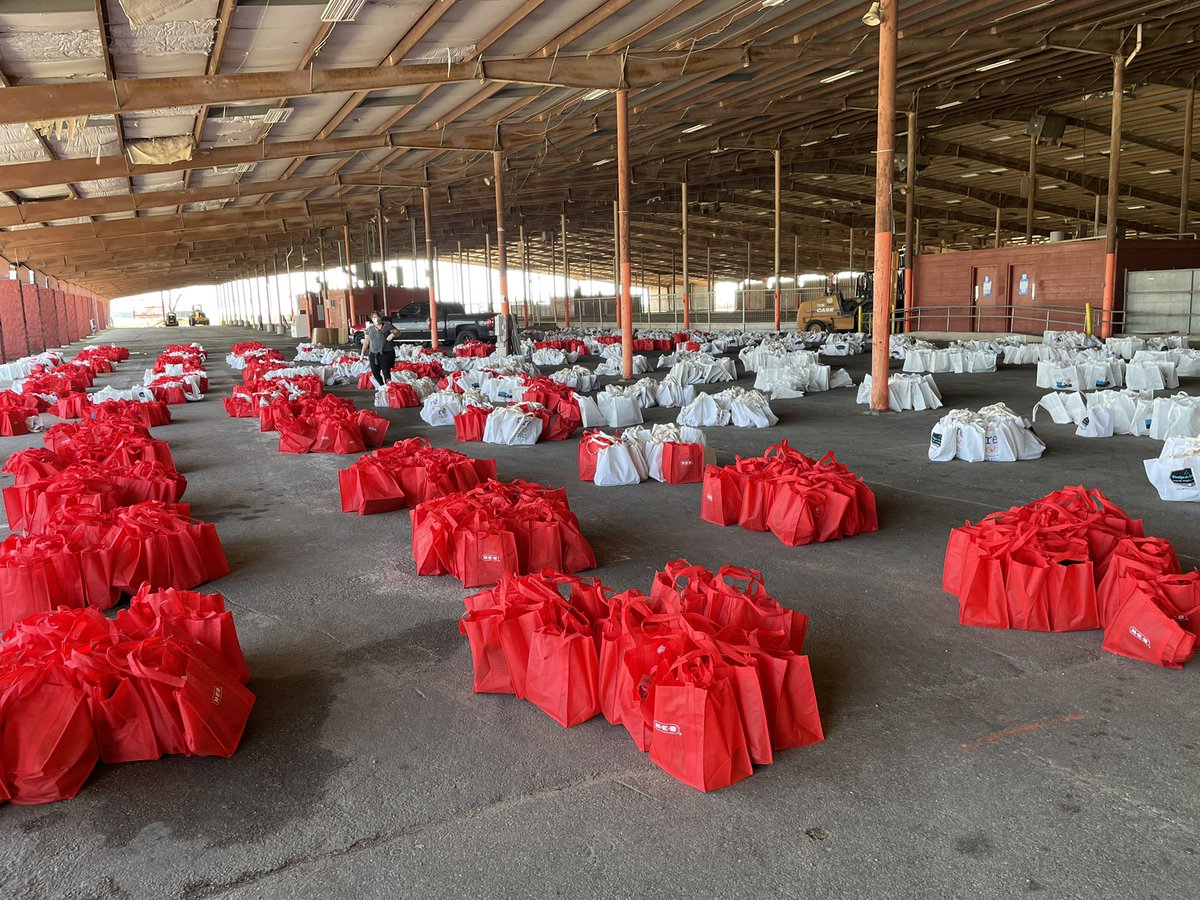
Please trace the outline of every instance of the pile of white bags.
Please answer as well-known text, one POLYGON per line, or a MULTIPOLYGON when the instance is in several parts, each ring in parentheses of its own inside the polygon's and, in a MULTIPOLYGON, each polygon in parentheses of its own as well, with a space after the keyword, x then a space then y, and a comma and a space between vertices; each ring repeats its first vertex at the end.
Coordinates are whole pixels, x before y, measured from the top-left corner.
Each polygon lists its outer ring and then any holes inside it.
POLYGON ((1150 437, 1159 440, 1165 440, 1171 437, 1200 437, 1200 397, 1194 396, 1181 392, 1171 396, 1156 398, 1153 403, 1148 433, 1150 437))
POLYGON ((1088 391, 1098 389, 1124 386, 1125 380, 1126 362, 1116 357, 1105 358, 1097 354, 1076 354, 1073 361, 1065 364, 1054 361, 1040 361, 1037 366, 1036 385, 1041 388, 1061 390, 1088 391))
POLYGON ((1132 363, 1136 364, 1145 361, 1152 361, 1156 362, 1169 361, 1174 365, 1176 377, 1200 377, 1200 350, 1182 349, 1147 349, 1138 351, 1133 358, 1132 363))
POLYGON ((852 387, 854 383, 845 369, 832 370, 830 366, 822 364, 785 364, 780 366, 760 369, 757 373, 753 388, 764 392, 772 399, 786 399, 803 397, 805 393, 820 392, 841 387, 852 387))
POLYGON ((1004 345, 1002 350, 1003 356, 1003 362, 1007 365, 1021 365, 1038 363, 1040 358, 1038 345, 1022 344, 1004 345))
POLYGON ((857 333, 829 334, 819 348, 819 354, 833 356, 848 356, 861 354, 867 337, 864 333, 856 332, 857 333))
POLYGON ((996 371, 997 354, 989 350, 951 346, 947 349, 915 347, 907 350, 904 357, 903 371, 913 373, 925 372, 936 373, 987 373, 996 371))
POLYGON ((671 368, 669 374, 682 384, 702 384, 737 380, 735 361, 728 358, 716 358, 708 354, 698 353, 682 353, 676 354, 676 362, 671 368))
POLYGON ((931 461, 948 461, 956 458, 971 462, 989 461, 1002 462, 1037 459, 1045 451, 1045 445, 1032 430, 1029 422, 1001 402, 981 409, 976 413, 964 409, 952 410, 932 428, 928 456, 931 461))
POLYGON ((97 404, 110 400, 122 400, 146 403, 154 402, 155 398, 152 391, 148 387, 140 386, 134 386, 129 389, 118 389, 110 386, 106 386, 88 395, 91 402, 97 404))
POLYGON ((1143 461, 1147 477, 1163 501, 1200 501, 1200 438, 1168 437, 1158 457, 1143 461))
POLYGON ((607 419, 601 411, 595 400, 573 391, 573 396, 581 414, 581 425, 585 428, 603 427, 608 424, 607 419))
POLYGON ((665 408, 686 406, 696 398, 696 391, 694 386, 681 383, 671 375, 668 375, 658 382, 656 394, 657 405, 665 408))
POLYGON ((453 391, 435 391, 423 397, 420 418, 431 426, 454 426, 454 416, 460 415, 468 406, 490 407, 485 398, 478 392, 469 390, 461 393, 453 391))
POLYGON ((813 365, 819 363, 818 352, 811 350, 793 350, 788 342, 772 339, 752 347, 746 347, 739 351, 738 357, 747 373, 754 373, 766 368, 772 368, 789 365, 813 365))
POLYGON ((1126 364, 1125 377, 1125 384, 1128 388, 1140 390, 1155 390, 1174 389, 1180 387, 1175 362, 1169 359, 1155 359, 1140 357, 1126 364))
MULTIPOLYGON (((936 409, 943 406, 940 392, 932 375, 902 373, 890 375, 888 381, 889 408, 894 411, 936 409)), ((871 400, 871 374, 867 374, 860 385, 856 400, 860 404, 869 404, 871 400)))
POLYGON ((638 447, 646 463, 646 468, 649 478, 661 482, 666 482, 663 472, 663 445, 667 443, 696 444, 704 447, 704 461, 706 465, 715 462, 715 454, 707 447, 705 433, 697 428, 672 424, 657 424, 650 427, 635 427, 626 429, 621 436, 622 441, 634 444, 638 447))
MULTIPOLYGON (((606 392, 596 395, 595 404, 608 427, 617 428, 640 424, 644 421, 642 414, 642 408, 637 398, 627 394, 618 388, 616 392, 606 392)), ((581 404, 581 414, 583 409, 581 404)))
POLYGON ((1081 349, 1098 348, 1102 346, 1099 339, 1081 332, 1073 331, 1063 331, 1045 330, 1043 334, 1043 346, 1057 347, 1071 349, 1081 349))
POLYGON ((594 390, 597 379, 595 373, 585 367, 576 365, 556 371, 549 376, 553 380, 566 385, 574 390, 586 393, 594 390))
POLYGON ((623 386, 611 384, 606 387, 600 396, 622 396, 630 398, 636 402, 640 408, 644 409, 654 407, 658 405, 657 399, 658 385, 651 377, 643 378, 631 385, 623 386))
MULTIPOLYGON (((615 357, 607 357, 595 370, 597 376, 612 376, 619 377, 623 376, 621 356, 618 352, 615 357)), ((642 355, 635 355, 632 360, 632 374, 638 375, 650 373, 651 368, 646 357, 642 355)), ((619 346, 617 345, 600 345, 604 346, 619 346)))
POLYGON ((905 334, 889 334, 889 358, 904 359, 909 351, 913 349, 936 349, 935 345, 927 341, 915 338, 905 334))
POLYGON ((541 404, 522 402, 512 406, 495 409, 487 418, 483 435, 483 442, 487 443, 509 445, 531 445, 536 444, 541 434, 543 426, 542 420, 534 411, 542 408, 541 404))
MULTIPOLYGON (((1042 397, 1033 409, 1033 418, 1035 422, 1038 409, 1044 409, 1050 414, 1053 421, 1058 424, 1078 424, 1087 413, 1087 401, 1082 393, 1076 392, 1053 392, 1042 397)), ((1097 395, 1111 392, 1096 392, 1097 395)))
POLYGON ((759 391, 734 387, 713 395, 701 393, 690 403, 681 409, 676 419, 677 424, 695 427, 732 425, 740 427, 766 428, 776 424, 778 419, 771 409, 768 398, 759 391))
POLYGON ((27 377, 36 366, 44 366, 49 369, 57 366, 63 363, 62 355, 56 351, 48 351, 41 354, 23 357, 6 364, 0 365, 0 381, 13 381, 27 377))
POLYGON ((569 352, 552 348, 544 348, 531 351, 532 363, 541 366, 573 364, 580 358, 578 352, 573 351, 569 352))
POLYGON ((651 478, 661 482, 666 482, 663 471, 663 446, 667 443, 697 444, 704 448, 704 460, 706 464, 714 458, 707 447, 704 433, 698 429, 667 424, 628 428, 618 436, 595 432, 587 435, 581 442, 580 455, 590 454, 595 456, 595 473, 592 482, 598 486, 618 486, 636 484, 651 478))
POLYGON ((393 370, 389 381, 407 384, 411 386, 419 399, 423 399, 438 390, 436 382, 431 378, 420 376, 413 372, 406 370, 393 370))
POLYGON ((1110 337, 1104 341, 1105 349, 1114 354, 1128 361, 1132 359, 1137 352, 1143 350, 1146 346, 1146 341, 1140 337, 1132 336, 1121 336, 1119 337, 1110 337))

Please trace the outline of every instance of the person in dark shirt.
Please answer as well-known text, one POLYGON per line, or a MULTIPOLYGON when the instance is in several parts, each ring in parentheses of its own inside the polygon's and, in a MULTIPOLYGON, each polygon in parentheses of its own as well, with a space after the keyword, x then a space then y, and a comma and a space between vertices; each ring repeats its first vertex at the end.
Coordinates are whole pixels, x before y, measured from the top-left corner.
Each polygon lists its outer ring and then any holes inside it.
POLYGON ((396 360, 394 340, 400 333, 376 310, 371 314, 370 321, 366 326, 360 355, 368 355, 372 373, 377 384, 384 385, 390 380, 390 374, 396 360))

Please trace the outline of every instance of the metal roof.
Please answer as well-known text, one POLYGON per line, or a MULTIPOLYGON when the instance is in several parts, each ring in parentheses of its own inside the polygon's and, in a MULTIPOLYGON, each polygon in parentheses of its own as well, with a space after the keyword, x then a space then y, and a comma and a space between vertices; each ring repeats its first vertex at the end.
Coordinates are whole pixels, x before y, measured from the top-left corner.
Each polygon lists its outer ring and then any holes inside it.
MULTIPOLYGON (((326 3, 300 0, 8 0, 0 12, 0 252, 10 260, 107 295, 223 280, 288 250, 338 239, 348 217, 353 241, 373 245, 365 226, 382 203, 392 248, 409 246, 409 216, 420 222, 420 185, 432 186, 434 231, 439 247, 480 251, 494 222, 491 151, 502 150, 509 240, 525 229, 534 266, 549 267, 550 234, 566 214, 573 264, 611 268, 615 168, 614 87, 630 87, 634 265, 667 276, 678 265, 680 180, 689 182, 691 270, 723 276, 771 272, 772 156, 782 153, 784 271, 847 268, 852 228, 862 249, 872 226, 877 33, 860 21, 868 3, 753 0, 366 0, 352 21, 322 21, 326 3), (190 161, 133 163, 150 138, 187 138, 195 146, 190 161), (152 20, 133 29, 127 11, 152 20)), ((976 247, 992 240, 998 215, 1004 236, 1024 239, 1030 115, 1049 112, 1066 118, 1065 133, 1038 148, 1035 234, 1090 225, 1106 183, 1113 54, 1127 55, 1119 215, 1127 231, 1150 235, 1178 232, 1184 111, 1200 55, 1195 39, 1200 7, 1190 2, 1134 2, 927 0, 900 6, 899 151, 904 154, 904 109, 918 110, 917 205, 922 247, 976 247)))

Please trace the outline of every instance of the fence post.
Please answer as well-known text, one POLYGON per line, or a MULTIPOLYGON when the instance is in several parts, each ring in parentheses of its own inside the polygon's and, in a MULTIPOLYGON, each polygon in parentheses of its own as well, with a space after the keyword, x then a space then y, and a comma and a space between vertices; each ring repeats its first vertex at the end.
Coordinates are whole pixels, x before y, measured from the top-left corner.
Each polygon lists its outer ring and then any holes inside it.
POLYGON ((1092 306, 1090 302, 1086 302, 1085 305, 1085 334, 1090 337, 1093 331, 1092 320, 1092 306))

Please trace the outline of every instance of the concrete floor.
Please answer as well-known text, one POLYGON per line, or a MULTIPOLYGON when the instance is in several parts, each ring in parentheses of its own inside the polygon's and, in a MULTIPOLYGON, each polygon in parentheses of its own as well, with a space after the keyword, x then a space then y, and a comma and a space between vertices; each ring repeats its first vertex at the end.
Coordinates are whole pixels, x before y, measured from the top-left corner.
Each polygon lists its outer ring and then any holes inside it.
MULTIPOLYGON (((405 513, 360 518, 339 512, 336 474, 348 457, 280 455, 252 421, 227 418, 219 402, 235 381, 222 359, 231 343, 254 336, 234 329, 110 330, 102 339, 129 346, 136 357, 103 381, 127 385, 168 341, 199 339, 209 349, 210 396, 175 410, 177 423, 158 431, 171 445, 197 516, 217 524, 234 573, 211 586, 228 596, 259 699, 240 751, 230 760, 180 758, 100 768, 77 799, 45 807, 0 807, 0 898, 330 898, 592 896, 1042 897, 1175 897, 1194 894, 1197 875, 1197 709, 1200 663, 1172 672, 1104 653, 1099 632, 1049 635, 958 626, 956 602, 938 589, 948 529, 1070 483, 1099 487, 1195 565, 1200 552, 1196 506, 1159 502, 1139 464, 1162 446, 1146 438, 1079 439, 1071 427, 1037 424, 1049 448, 1043 460, 1007 465, 927 462, 924 449, 937 412, 868 416, 846 389, 773 404, 782 421, 774 430, 708 429, 721 462, 759 453, 782 437, 814 456, 831 449, 877 492, 882 531, 843 542, 788 549, 771 536, 701 522, 698 485, 600 488, 577 481, 575 441, 520 449, 464 444, 467 453, 497 456, 501 475, 565 486, 610 586, 647 588, 653 570, 679 556, 713 567, 730 562, 762 569, 780 600, 811 615, 808 645, 827 741, 785 753, 741 784, 706 796, 671 779, 602 718, 566 731, 527 702, 472 693, 469 650, 455 627, 465 593, 452 578, 415 577, 405 513)), ((1040 394, 1029 365, 989 375, 937 375, 948 407, 975 407, 1000 400, 1027 414, 1040 394)), ((412 410, 395 410, 389 441, 418 434, 454 447, 452 429, 427 429, 412 410)), ((0 443, 0 456, 41 441, 33 435, 0 443)), ((846 364, 857 383, 869 362, 864 355, 846 364)), ((650 410, 648 421, 673 421, 674 411, 650 410)), ((364 406, 370 395, 337 387, 364 406)), ((295 341, 265 338, 287 352, 295 341)))

